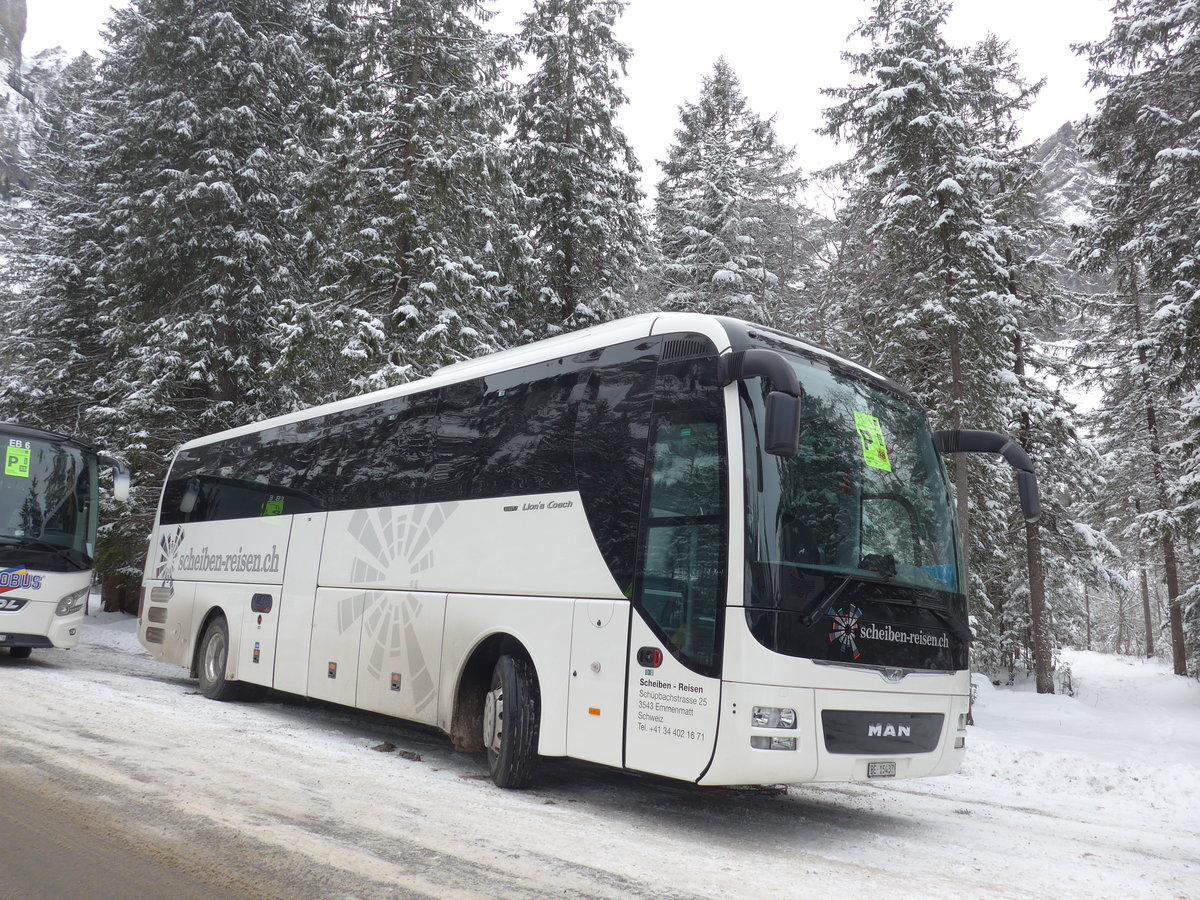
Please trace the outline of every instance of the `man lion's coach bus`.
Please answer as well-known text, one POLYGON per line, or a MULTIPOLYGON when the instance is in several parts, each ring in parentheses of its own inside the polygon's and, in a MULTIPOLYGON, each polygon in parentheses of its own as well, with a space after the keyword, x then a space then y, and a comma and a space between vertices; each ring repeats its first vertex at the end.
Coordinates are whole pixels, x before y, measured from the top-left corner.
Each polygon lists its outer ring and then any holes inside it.
POLYGON ((1001 434, 966 431, 930 433, 923 411, 904 389, 878 374, 794 337, 741 321, 690 314, 650 313, 445 368, 424 380, 204 437, 181 446, 166 478, 145 572, 138 637, 153 656, 189 668, 206 696, 224 700, 267 687, 437 726, 462 750, 486 750, 491 777, 503 787, 528 785, 538 756, 567 756, 712 786, 922 776, 955 771, 963 757, 970 636, 956 522, 941 453, 1001 452, 1017 469, 1026 518, 1037 518, 1036 484, 1026 455, 1001 434))
POLYGON ((0 647, 7 647, 11 656, 25 658, 36 648, 74 648, 77 644, 92 580, 99 505, 98 468, 114 468, 114 497, 124 499, 128 497, 129 475, 123 463, 65 435, 0 421, 0 442, 5 456, 0 478, 0 647))

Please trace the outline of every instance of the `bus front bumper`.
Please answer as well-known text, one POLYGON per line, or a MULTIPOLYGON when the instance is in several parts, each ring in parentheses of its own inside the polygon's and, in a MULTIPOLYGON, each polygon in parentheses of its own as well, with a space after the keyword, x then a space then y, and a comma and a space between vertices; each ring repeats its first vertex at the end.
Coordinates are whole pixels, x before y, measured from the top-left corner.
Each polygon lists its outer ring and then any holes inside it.
POLYGON ((723 686, 721 723, 717 749, 709 769, 698 781, 706 785, 836 782, 919 777, 957 772, 964 756, 967 695, 797 688, 727 682, 723 686), (778 727, 779 711, 795 727, 778 727), (774 727, 762 723, 774 718, 774 727))
POLYGON ((83 610, 63 616, 55 615, 57 602, 31 600, 20 611, 0 613, 0 647, 18 647, 71 649, 78 645, 84 615, 83 610))

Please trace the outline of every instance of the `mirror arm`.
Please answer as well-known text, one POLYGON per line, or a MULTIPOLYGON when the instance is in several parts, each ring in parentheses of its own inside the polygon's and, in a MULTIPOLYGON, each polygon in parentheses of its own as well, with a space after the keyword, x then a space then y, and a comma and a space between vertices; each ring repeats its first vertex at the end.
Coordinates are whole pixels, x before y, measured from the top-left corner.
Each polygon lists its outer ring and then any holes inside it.
POLYGON ((997 432, 958 429, 936 431, 933 435, 933 443, 939 453, 993 453, 1001 455, 1018 473, 1018 486, 1021 496, 1024 517, 1027 522, 1036 522, 1040 517, 1040 505, 1037 482, 1033 464, 1024 449, 1007 435, 997 432))
POLYGON ((724 385, 754 377, 762 377, 768 380, 772 390, 779 391, 794 397, 800 398, 800 383, 795 371, 779 353, 763 348, 753 348, 743 351, 738 351, 720 356, 718 362, 718 376, 720 383, 724 385))
POLYGON ((105 454, 98 454, 97 458, 100 465, 113 468, 117 474, 129 475, 129 470, 125 463, 115 457, 105 454))

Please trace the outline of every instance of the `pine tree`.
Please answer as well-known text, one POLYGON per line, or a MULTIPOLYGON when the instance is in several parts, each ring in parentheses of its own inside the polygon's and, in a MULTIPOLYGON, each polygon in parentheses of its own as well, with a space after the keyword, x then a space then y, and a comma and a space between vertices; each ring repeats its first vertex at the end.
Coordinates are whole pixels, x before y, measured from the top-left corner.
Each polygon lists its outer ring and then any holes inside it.
POLYGON ((97 74, 93 59, 85 54, 72 61, 46 89, 44 102, 38 111, 39 126, 26 201, 12 216, 9 276, 14 294, 7 320, 9 335, 9 367, 0 390, 5 415, 15 420, 37 423, 71 434, 86 435, 82 422, 94 399, 79 386, 89 384, 103 364, 95 301, 86 291, 84 273, 96 258, 96 249, 84 235, 95 222, 93 212, 98 203, 94 181, 84 175, 84 136, 93 130, 97 74))
POLYGON ((725 314, 771 323, 789 300, 789 288, 797 263, 801 214, 797 194, 802 175, 792 166, 793 152, 780 144, 774 130, 774 118, 762 119, 750 109, 730 66, 719 58, 710 77, 704 78, 699 101, 680 106, 681 123, 663 166, 664 176, 656 189, 655 228, 661 258, 656 266, 657 291, 665 307, 725 314))
POLYGON ((536 0, 532 11, 524 18, 518 39, 522 50, 538 63, 538 68, 519 92, 514 144, 517 181, 528 199, 531 237, 542 267, 540 301, 530 324, 537 333, 572 329, 612 318, 628 311, 648 236, 641 211, 637 161, 614 117, 627 100, 618 83, 630 55, 629 48, 617 40, 613 28, 625 5, 624 0, 536 0))
POLYGON ((49 263, 32 286, 41 322, 66 312, 55 328, 63 344, 74 348, 69 358, 47 352, 33 371, 33 382, 44 387, 38 404, 49 422, 78 407, 84 433, 126 457, 139 477, 133 513, 122 520, 126 549, 110 557, 111 565, 134 564, 169 453, 180 441, 294 407, 302 388, 279 376, 278 362, 290 332, 289 316, 305 302, 309 281, 299 247, 302 228, 296 217, 304 154, 299 152, 311 103, 311 63, 303 50, 301 10, 295 0, 244 0, 231 8, 218 0, 137 0, 115 14, 109 28, 112 53, 100 68, 99 84, 84 106, 84 133, 75 135, 74 164, 60 172, 61 194, 45 226, 49 263))
MULTIPOLYGON (((850 193, 838 231, 841 316, 851 324, 846 349, 892 373, 911 386, 945 427, 972 426, 1017 432, 1037 459, 1052 459, 1065 447, 1084 459, 1095 454, 1081 443, 1063 397, 1041 386, 1041 377, 1054 363, 1040 348, 1038 332, 1048 317, 1047 289, 1054 275, 1036 261, 1040 242, 1032 189, 1034 174, 1028 151, 1016 151, 1015 116, 1038 88, 1023 82, 1007 47, 992 38, 967 51, 950 46, 941 33, 950 5, 934 0, 881 0, 855 33, 869 43, 866 50, 845 54, 862 83, 825 92, 842 102, 826 111, 827 133, 854 144, 855 157, 830 171, 844 179, 850 193)), ((1040 692, 1052 692, 1050 616, 1042 601, 1045 595, 1043 527, 1021 523, 1015 512, 1010 475, 957 458, 954 465, 960 529, 968 539, 973 601, 977 614, 977 663, 984 667, 1011 667, 1031 649, 1040 692), (970 494, 975 527, 971 529, 967 511, 970 494)), ((1072 518, 1055 498, 1078 490, 1087 469, 1064 464, 1042 474, 1054 558, 1071 554, 1079 543, 1072 518)))
POLYGON ((1180 517, 1200 517, 1200 339, 1200 150, 1200 7, 1192 0, 1117 0, 1113 28, 1104 40, 1078 48, 1090 57, 1089 83, 1108 91, 1084 132, 1089 155, 1111 180, 1097 204, 1096 218, 1085 240, 1084 254, 1093 265, 1103 265, 1115 274, 1116 289, 1125 299, 1124 319, 1134 318, 1141 342, 1127 347, 1123 368, 1141 373, 1145 430, 1156 484, 1153 514, 1156 521, 1170 605, 1172 655, 1176 673, 1186 674, 1188 649, 1200 656, 1200 632, 1185 638, 1185 603, 1195 604, 1181 583, 1177 541, 1185 534, 1180 517), (1176 445, 1187 454, 1177 469, 1169 443, 1174 436, 1163 429, 1165 410, 1181 407, 1193 414, 1190 429, 1176 445), (1179 507, 1180 495, 1190 499, 1179 507))
POLYGON ((343 361, 353 385, 374 387, 418 377, 441 365, 506 346, 519 338, 522 296, 518 289, 530 279, 533 255, 517 214, 521 195, 512 178, 510 158, 503 141, 514 103, 504 77, 515 57, 510 45, 485 29, 479 0, 372 0, 364 5, 351 39, 357 50, 339 76, 346 93, 338 114, 345 124, 328 155, 323 189, 335 198, 340 232, 323 267, 322 284, 328 308, 323 315, 332 353, 343 361))
MULTIPOLYGON (((855 33, 872 44, 865 52, 845 54, 863 84, 825 91, 843 102, 826 111, 827 133, 855 144, 855 157, 832 172, 848 180, 852 193, 846 211, 854 289, 846 305, 871 359, 906 381, 947 426, 962 428, 968 414, 981 427, 1003 427, 1011 399, 1001 389, 1013 367, 1011 344, 1006 338, 1015 323, 988 193, 992 173, 1002 165, 992 148, 983 146, 973 128, 983 101, 973 89, 970 61, 948 45, 941 33, 949 5, 931 0, 881 1, 855 33)), ((966 466, 956 465, 959 519, 966 535, 966 466)))

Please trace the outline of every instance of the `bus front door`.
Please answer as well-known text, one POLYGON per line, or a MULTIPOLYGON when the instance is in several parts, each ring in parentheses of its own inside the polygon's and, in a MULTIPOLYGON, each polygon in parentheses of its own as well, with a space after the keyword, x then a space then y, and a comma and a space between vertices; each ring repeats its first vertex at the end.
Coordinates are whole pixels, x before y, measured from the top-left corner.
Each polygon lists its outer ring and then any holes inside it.
POLYGON ((718 422, 687 412, 656 415, 652 430, 651 472, 630 634, 626 714, 626 767, 682 779, 698 780, 713 757, 720 706, 720 664, 726 520, 723 500, 722 430, 718 422))

